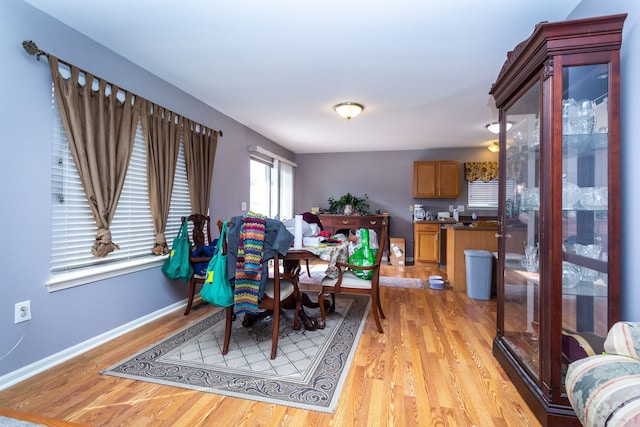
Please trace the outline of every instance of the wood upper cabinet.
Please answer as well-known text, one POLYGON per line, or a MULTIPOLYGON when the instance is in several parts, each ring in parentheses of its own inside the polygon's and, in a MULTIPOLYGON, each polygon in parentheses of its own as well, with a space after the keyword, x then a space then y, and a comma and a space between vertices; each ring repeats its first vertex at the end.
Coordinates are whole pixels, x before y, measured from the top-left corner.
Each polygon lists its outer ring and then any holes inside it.
POLYGON ((438 223, 414 223, 414 263, 434 263, 439 262, 439 254, 440 250, 439 237, 440 227, 438 223))
POLYGON ((413 198, 457 198, 460 193, 460 161, 416 161, 414 163, 413 198))

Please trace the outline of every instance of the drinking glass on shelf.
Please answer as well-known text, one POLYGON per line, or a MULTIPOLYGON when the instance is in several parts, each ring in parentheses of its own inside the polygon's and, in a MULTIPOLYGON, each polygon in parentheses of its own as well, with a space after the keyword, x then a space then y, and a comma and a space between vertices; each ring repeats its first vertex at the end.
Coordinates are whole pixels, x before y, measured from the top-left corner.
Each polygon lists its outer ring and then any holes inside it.
POLYGON ((595 102, 588 100, 583 100, 579 102, 578 118, 579 116, 579 133, 584 134, 589 134, 594 133, 595 127, 596 111, 595 102))
POLYGON ((562 205, 563 209, 573 209, 575 204, 580 200, 582 193, 579 187, 575 184, 567 180, 566 174, 563 175, 562 192, 562 205))
POLYGON ((536 244, 536 246, 530 245, 525 246, 525 255, 522 257, 521 262, 522 266, 529 272, 534 272, 538 271, 538 248, 536 244))
POLYGON ((588 267, 580 267, 580 280, 582 281, 589 282, 593 282, 598 279, 599 276, 599 272, 595 270, 587 268, 588 267))
POLYGON ((577 101, 573 98, 563 100, 562 118, 563 134, 566 135, 571 135, 580 133, 580 128, 579 105, 577 101))
POLYGON ((602 247, 600 244, 596 244, 584 245, 576 243, 574 246, 577 254, 583 256, 594 259, 600 259, 602 251, 602 247))
POLYGON ((522 256, 521 258, 521 262, 522 266, 526 269, 527 272, 537 272, 538 270, 538 264, 537 253, 529 256, 522 256))
POLYGON ((563 262, 562 265, 563 269, 562 270, 562 286, 566 288, 572 288, 576 286, 579 282, 581 277, 580 276, 580 272, 577 266, 567 262, 563 262))
POLYGON ((585 187, 581 189, 580 205, 587 209, 593 209, 597 208, 601 206, 600 195, 599 189, 596 187, 585 187))
POLYGON ((521 206, 522 210, 534 210, 539 209, 540 205, 540 201, 539 188, 535 187, 530 188, 522 188, 522 195, 521 206))

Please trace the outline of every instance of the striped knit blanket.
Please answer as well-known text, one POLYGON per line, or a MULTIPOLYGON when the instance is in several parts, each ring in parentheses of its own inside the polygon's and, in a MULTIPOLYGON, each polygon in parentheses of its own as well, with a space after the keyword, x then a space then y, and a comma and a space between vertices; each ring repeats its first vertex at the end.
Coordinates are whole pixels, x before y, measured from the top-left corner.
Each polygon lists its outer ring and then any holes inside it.
POLYGON ((265 216, 252 212, 248 212, 243 215, 243 223, 241 228, 237 254, 234 297, 234 310, 236 314, 244 313, 257 314, 261 281, 262 277, 262 265, 266 220, 265 216))

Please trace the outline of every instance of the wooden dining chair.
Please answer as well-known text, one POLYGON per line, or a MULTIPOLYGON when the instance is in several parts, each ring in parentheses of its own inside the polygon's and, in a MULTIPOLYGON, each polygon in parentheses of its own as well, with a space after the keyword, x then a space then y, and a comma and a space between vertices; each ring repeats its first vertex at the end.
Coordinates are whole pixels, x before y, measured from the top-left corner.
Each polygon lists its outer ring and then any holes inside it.
MULTIPOLYGON (((191 252, 198 248, 209 246, 212 242, 210 228, 210 217, 199 214, 193 214, 188 217, 182 217, 182 223, 189 220, 193 226, 191 239, 192 245, 189 260, 192 265, 200 263, 208 263, 212 257, 196 257, 192 256, 191 252)), ((188 300, 184 315, 189 313, 193 303, 197 286, 203 286, 205 279, 205 275, 199 275, 195 270, 189 281, 188 300)))
POLYGON ((318 303, 321 314, 321 323, 325 325, 326 313, 324 298, 330 296, 334 299, 336 293, 344 292, 351 293, 367 294, 371 296, 372 300, 371 306, 378 331, 384 333, 380 320, 386 318, 381 306, 379 288, 380 267, 387 240, 387 228, 383 227, 382 233, 378 233, 378 251, 373 265, 369 266, 359 266, 340 262, 336 263, 338 270, 338 278, 333 278, 325 277, 322 281, 322 289, 318 297, 318 303), (357 270, 374 271, 370 280, 359 278, 352 270, 357 270))
MULTIPOLYGON (((272 314, 273 319, 271 359, 276 359, 278 341, 280 328, 280 318, 281 310, 285 307, 293 307, 294 311, 294 322, 293 329, 298 330, 302 328, 299 319, 299 315, 302 301, 300 292, 298 288, 298 278, 300 270, 300 265, 290 272, 283 272, 282 269, 279 256, 277 252, 273 258, 273 275, 270 276, 266 283, 264 294, 258 304, 258 308, 266 314, 272 314)), ((226 314, 225 333, 222 354, 227 355, 229 348, 232 328, 232 324, 235 319, 234 310, 234 306, 226 307, 226 314)), ((243 326, 247 326, 251 323, 249 314, 245 314, 243 321, 243 326)), ((223 244, 223 253, 227 253, 227 244, 226 240, 223 244)), ((217 223, 219 230, 221 230, 223 222, 220 219, 217 223)), ((263 274, 269 274, 269 271, 264 271, 263 274)))

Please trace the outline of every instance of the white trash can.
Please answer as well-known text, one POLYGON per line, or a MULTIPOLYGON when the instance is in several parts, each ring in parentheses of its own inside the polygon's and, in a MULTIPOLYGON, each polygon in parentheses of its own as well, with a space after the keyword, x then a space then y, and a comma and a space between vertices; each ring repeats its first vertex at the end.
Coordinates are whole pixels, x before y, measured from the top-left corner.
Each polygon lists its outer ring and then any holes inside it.
POLYGON ((490 251, 482 250, 464 250, 465 257, 466 275, 467 294, 469 298, 484 300, 489 300, 491 296, 492 272, 493 260, 493 255, 490 251))

